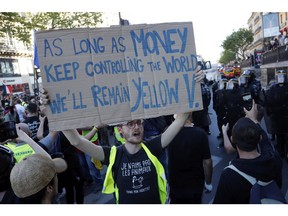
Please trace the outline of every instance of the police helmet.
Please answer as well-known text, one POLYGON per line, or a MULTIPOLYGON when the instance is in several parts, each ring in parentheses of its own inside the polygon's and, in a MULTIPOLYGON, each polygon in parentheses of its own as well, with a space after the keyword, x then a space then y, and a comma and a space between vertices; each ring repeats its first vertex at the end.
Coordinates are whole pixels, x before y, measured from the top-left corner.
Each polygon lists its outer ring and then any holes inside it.
POLYGON ((4 191, 10 188, 10 174, 13 167, 15 163, 14 155, 12 151, 12 150, 5 146, 1 145, 0 146, 0 186, 0 192, 4 191))
POLYGON ((218 82, 222 81, 221 80, 221 76, 222 77, 220 73, 218 73, 215 77, 215 81, 218 82))
POLYGON ((252 79, 256 78, 256 76, 254 70, 245 70, 242 75, 243 75, 249 78, 249 79, 252 78, 252 79))
POLYGON ((276 81, 278 84, 282 84, 287 82, 287 74, 285 70, 278 70, 276 73, 276 78, 275 76, 276 81))
POLYGON ((226 89, 231 90, 239 87, 238 80, 237 78, 232 78, 228 81, 226 89))
POLYGON ((248 83, 250 77, 249 77, 245 75, 241 75, 239 78, 239 82, 238 80, 239 84, 240 85, 244 85, 248 83))
POLYGON ((252 71, 250 70, 245 70, 242 75, 250 78, 251 76, 252 71))
POLYGON ((228 81, 227 78, 222 78, 219 82, 219 89, 222 90, 226 88, 227 82, 228 81))

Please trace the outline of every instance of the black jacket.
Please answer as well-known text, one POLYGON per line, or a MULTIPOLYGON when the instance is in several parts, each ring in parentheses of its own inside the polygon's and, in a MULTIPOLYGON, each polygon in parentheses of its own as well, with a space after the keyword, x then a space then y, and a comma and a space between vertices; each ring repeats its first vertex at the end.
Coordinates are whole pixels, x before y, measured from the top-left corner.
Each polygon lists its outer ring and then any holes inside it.
MULTIPOLYGON (((282 185, 282 163, 281 159, 277 155, 270 151, 269 153, 261 155, 257 158, 253 159, 243 159, 239 158, 232 161, 231 163, 237 168, 241 171, 247 174, 252 176, 258 180, 268 182, 274 179, 280 188, 282 185)), ((214 200, 214 204, 248 204, 250 196, 250 190, 252 186, 246 179, 232 169, 227 168, 223 170, 220 178, 214 200)))

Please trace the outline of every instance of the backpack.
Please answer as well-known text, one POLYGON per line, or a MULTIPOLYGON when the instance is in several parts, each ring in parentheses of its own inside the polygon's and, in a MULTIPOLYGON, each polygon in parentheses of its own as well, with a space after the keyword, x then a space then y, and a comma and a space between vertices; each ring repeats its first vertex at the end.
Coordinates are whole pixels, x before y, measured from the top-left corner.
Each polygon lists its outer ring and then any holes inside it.
POLYGON ((267 182, 260 181, 253 177, 239 170, 233 165, 230 165, 226 168, 229 168, 235 171, 243 177, 252 184, 252 187, 250 193, 250 198, 249 203, 252 204, 287 204, 287 202, 276 182, 274 180, 267 182))

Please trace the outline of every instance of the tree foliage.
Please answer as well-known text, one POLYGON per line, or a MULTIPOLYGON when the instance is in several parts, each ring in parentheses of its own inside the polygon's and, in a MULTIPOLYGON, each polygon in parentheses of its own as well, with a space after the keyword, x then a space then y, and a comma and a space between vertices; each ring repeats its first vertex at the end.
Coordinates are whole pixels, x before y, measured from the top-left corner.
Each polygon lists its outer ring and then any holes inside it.
POLYGON ((232 61, 236 59, 236 55, 235 53, 230 51, 231 50, 224 50, 221 55, 219 62, 225 64, 227 64, 232 61))
POLYGON ((253 35, 252 31, 244 28, 240 28, 239 30, 235 32, 235 31, 230 35, 226 37, 221 46, 226 50, 236 54, 242 59, 245 59, 245 51, 247 51, 249 46, 253 41, 253 35))
POLYGON ((10 37, 14 37, 28 45, 31 44, 31 31, 34 30, 63 29, 76 28, 82 27, 95 28, 98 24, 103 22, 101 12, 40 12, 36 13, 26 12, 20 13, 4 12, 0 14, 0 37, 2 37, 6 34, 9 34, 10 37))
POLYGON ((10 37, 14 37, 24 42, 29 44, 31 35, 31 29, 33 29, 32 24, 25 19, 24 20, 21 13, 9 12, 3 12, 1 13, 0 14, 0 37, 4 37, 7 33, 10 37))

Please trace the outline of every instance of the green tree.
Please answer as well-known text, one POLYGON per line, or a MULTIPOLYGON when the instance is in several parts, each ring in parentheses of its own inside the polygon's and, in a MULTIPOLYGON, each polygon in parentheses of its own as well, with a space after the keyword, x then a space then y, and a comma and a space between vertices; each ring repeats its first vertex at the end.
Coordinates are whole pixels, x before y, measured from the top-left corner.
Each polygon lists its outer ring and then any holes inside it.
POLYGON ((28 20, 22 18, 23 14, 24 13, 6 12, 1 12, 0 15, 0 37, 4 37, 7 33, 10 37, 14 37, 24 42, 29 44, 30 42, 31 34, 32 24, 26 21, 28 20))
POLYGON ((224 64, 228 64, 230 62, 235 60, 236 59, 236 55, 235 53, 230 51, 231 50, 224 50, 221 55, 219 62, 224 64))
POLYGON ((30 12, 16 13, 12 13, 9 12, 5 13, 0 13, 0 36, 4 36, 5 34, 9 34, 10 36, 22 41, 28 45, 31 44, 31 32, 33 29, 37 30, 58 29, 62 29, 77 28, 82 27, 95 28, 98 24, 103 22, 101 12, 42 12, 34 13, 30 12))
POLYGON ((244 28, 240 28, 239 30, 235 32, 235 31, 230 35, 226 37, 221 46, 225 49, 224 50, 230 51, 233 53, 237 54, 241 59, 245 59, 245 51, 247 51, 249 46, 253 41, 253 35, 252 31, 244 28))

